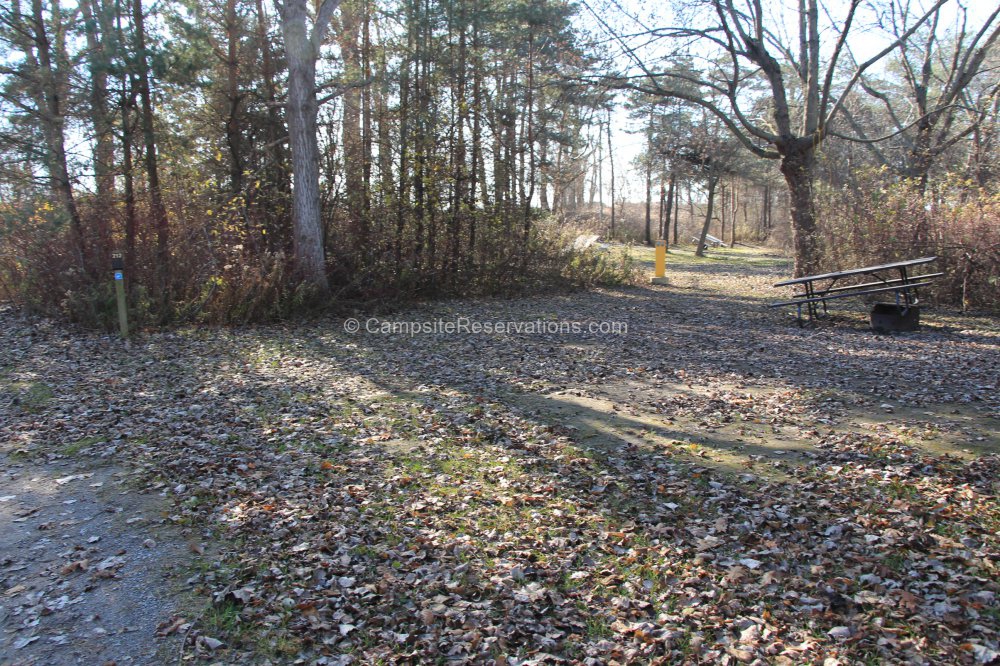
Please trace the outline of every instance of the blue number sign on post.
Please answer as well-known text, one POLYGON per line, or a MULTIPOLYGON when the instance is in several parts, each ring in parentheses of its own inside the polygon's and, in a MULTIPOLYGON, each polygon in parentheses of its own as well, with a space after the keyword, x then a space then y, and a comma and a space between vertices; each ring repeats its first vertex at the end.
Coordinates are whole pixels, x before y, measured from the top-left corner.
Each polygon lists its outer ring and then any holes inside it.
POLYGON ((114 271, 114 279, 117 281, 122 281, 123 279, 123 272, 121 271, 114 271))

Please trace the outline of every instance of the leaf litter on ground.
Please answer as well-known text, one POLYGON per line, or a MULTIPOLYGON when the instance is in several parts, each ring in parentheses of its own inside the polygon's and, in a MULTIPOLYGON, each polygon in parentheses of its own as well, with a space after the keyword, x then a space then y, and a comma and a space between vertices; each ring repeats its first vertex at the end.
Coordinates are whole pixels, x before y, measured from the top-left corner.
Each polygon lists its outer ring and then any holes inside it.
MULTIPOLYGON (((4 407, 13 445, 39 457, 86 438, 92 456, 126 460, 144 485, 174 502, 170 520, 190 531, 193 555, 208 541, 215 563, 187 579, 209 605, 200 619, 162 618, 161 633, 186 633, 186 657, 247 663, 483 662, 488 663, 849 663, 854 661, 991 663, 999 651, 997 425, 1000 408, 1000 339, 995 320, 950 315, 914 334, 878 337, 849 315, 803 330, 762 306, 761 289, 781 275, 781 267, 691 265, 670 286, 541 296, 511 301, 461 301, 424 305, 391 316, 396 320, 548 321, 625 321, 628 334, 395 335, 343 333, 341 320, 229 330, 190 330, 142 336, 125 356, 118 342, 4 314, 5 382, 10 389, 44 379, 55 395, 44 407, 4 407)), ((83 559, 67 563, 69 575, 101 568, 83 559)))

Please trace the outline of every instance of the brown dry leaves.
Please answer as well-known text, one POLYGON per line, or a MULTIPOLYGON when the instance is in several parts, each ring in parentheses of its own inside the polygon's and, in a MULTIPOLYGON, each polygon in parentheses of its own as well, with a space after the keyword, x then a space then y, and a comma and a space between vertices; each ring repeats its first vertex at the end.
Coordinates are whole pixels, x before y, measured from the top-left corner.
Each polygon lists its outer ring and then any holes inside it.
MULTIPOLYGON (((5 336, 14 363, 8 377, 65 377, 43 414, 6 406, 12 435, 29 452, 52 451, 69 439, 100 436, 91 453, 132 460, 149 486, 175 498, 174 522, 191 525, 193 554, 212 541, 219 561, 189 581, 211 599, 211 620, 190 627, 189 654, 238 661, 341 663, 452 661, 507 663, 847 663, 857 661, 990 663, 999 648, 997 455, 944 456, 916 445, 925 431, 975 435, 970 427, 926 415, 853 428, 848 414, 887 403, 914 409, 954 404, 997 418, 997 322, 963 319, 964 330, 936 328, 903 338, 877 338, 846 323, 799 331, 738 293, 740 280, 765 284, 771 271, 739 275, 701 276, 715 301, 692 289, 587 293, 507 302, 442 304, 406 312, 405 319, 463 316, 482 319, 629 320, 629 336, 396 337, 341 334, 337 320, 293 328, 171 333, 142 338, 127 355, 115 341, 19 322, 5 312, 5 336), (708 438, 762 431, 784 433, 800 457, 784 460, 747 450, 744 471, 722 472, 683 446, 591 445, 574 426, 518 403, 525 392, 544 399, 559 390, 603 396, 622 406, 623 418, 640 411, 708 438)), ((160 631, 177 632, 186 621, 173 617, 160 631)))

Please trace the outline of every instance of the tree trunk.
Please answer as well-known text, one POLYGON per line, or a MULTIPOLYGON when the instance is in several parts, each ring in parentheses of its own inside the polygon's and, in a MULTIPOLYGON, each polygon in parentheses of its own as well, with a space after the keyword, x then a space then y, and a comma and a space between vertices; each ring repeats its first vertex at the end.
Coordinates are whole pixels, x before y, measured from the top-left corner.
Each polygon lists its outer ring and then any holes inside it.
POLYGON ((465 212, 467 181, 465 128, 468 121, 467 86, 467 22, 465 18, 465 4, 459 8, 458 26, 449 21, 449 31, 458 30, 455 82, 452 92, 451 106, 453 115, 450 132, 452 144, 450 154, 453 183, 448 224, 448 232, 447 271, 449 280, 454 284, 458 276, 460 256, 460 229, 465 212))
MULTIPOLYGON (((744 186, 743 195, 744 202, 740 206, 743 215, 744 229, 748 228, 748 211, 749 205, 748 194, 748 190, 746 186, 744 186)), ((735 247, 737 240, 735 219, 734 217, 733 233, 731 247, 735 247)), ((746 231, 743 232, 745 235, 746 231)))
POLYGON ((687 197, 688 203, 689 225, 694 226, 695 222, 695 206, 693 198, 693 192, 692 190, 693 186, 692 179, 689 179, 687 183, 687 197))
MULTIPOLYGON (((292 191, 293 253, 297 272, 306 283, 320 294, 329 293, 329 284, 325 269, 325 251, 320 209, 319 172, 319 155, 317 135, 318 101, 316 97, 315 65, 321 36, 326 29, 319 17, 311 35, 307 28, 307 0, 277 0, 285 46, 288 74, 287 118, 292 159, 293 187, 292 191)), ((328 0, 318 13, 322 16, 328 0)))
POLYGON ((38 87, 33 91, 45 142, 46 166, 53 195, 61 202, 69 218, 74 250, 78 264, 85 272, 89 272, 82 220, 75 199, 68 167, 65 143, 65 95, 67 86, 65 66, 65 58, 59 54, 64 45, 64 39, 58 34, 64 29, 60 24, 62 20, 58 0, 52 5, 52 24, 57 34, 54 48, 47 31, 42 0, 32 0, 32 23, 31 46, 25 46, 26 55, 37 73, 38 87))
POLYGON ((263 0, 254 0, 257 16, 256 32, 260 50, 261 78, 267 112, 264 135, 266 142, 263 152, 265 162, 266 190, 261 190, 270 226, 267 235, 269 249, 287 253, 291 248, 292 235, 289 228, 288 201, 290 197, 291 185, 287 168, 287 156, 283 138, 287 132, 278 104, 274 59, 263 0))
POLYGON ((645 214, 645 242, 648 247, 653 244, 651 223, 652 201, 652 168, 651 159, 646 159, 646 191, 645 214))
POLYGON ((377 120, 379 175, 379 187, 382 205, 387 205, 394 190, 394 179, 393 175, 391 125, 389 110, 390 86, 387 71, 385 49, 380 49, 377 61, 377 79, 380 83, 378 88, 375 103, 377 120))
POLYGON ((125 269, 131 280, 130 284, 135 284, 137 219, 134 180, 133 150, 134 136, 134 130, 131 110, 134 105, 134 93, 123 94, 122 111, 122 136, 123 174, 125 217, 124 229, 125 233, 125 269))
POLYGON ((481 131, 483 95, 482 84, 482 60, 479 42, 479 27, 478 12, 473 12, 472 27, 473 79, 472 116, 472 148, 470 160, 470 179, 467 206, 469 213, 469 226, 466 265, 467 270, 471 273, 475 266, 477 234, 477 216, 476 195, 477 187, 481 180, 480 191, 484 206, 486 205, 486 192, 481 131))
MULTIPOLYGON (((531 227, 531 202, 534 196, 537 172, 535 151, 534 106, 534 32, 529 30, 527 72, 527 84, 524 119, 526 131, 522 133, 522 142, 526 142, 526 148, 528 164, 527 171, 527 184, 525 180, 523 161, 521 170, 522 188, 526 186, 528 190, 522 194, 523 214, 523 236, 522 243, 526 246, 529 238, 531 227)), ((526 266, 528 256, 526 250, 522 259, 526 266)), ((526 150, 522 146, 522 153, 526 150)))
POLYGON ((365 81, 362 91, 361 104, 362 165, 363 179, 362 186, 362 212, 363 230, 368 234, 368 228, 371 222, 370 215, 372 192, 373 138, 372 124, 373 106, 372 86, 369 82, 372 78, 371 4, 369 0, 362 0, 361 73, 365 81))
POLYGON ((813 203, 812 187, 815 158, 814 150, 808 140, 804 140, 783 154, 780 167, 789 189, 792 223, 793 244, 795 252, 794 275, 798 277, 816 273, 819 265, 819 256, 816 232, 817 228, 813 203))
MULTIPOLYGON (((132 288, 137 284, 136 261, 136 247, 137 219, 134 180, 135 176, 133 158, 134 136, 135 130, 132 111, 135 107, 136 95, 136 88, 134 76, 123 71, 119 75, 122 148, 122 167, 125 213, 124 227, 125 237, 125 246, 124 257, 126 274, 131 277, 127 284, 132 288)), ((114 9, 115 33, 118 47, 126 43, 123 28, 124 9, 122 0, 115 0, 114 9)))
POLYGON ((720 233, 719 238, 724 240, 726 233, 727 215, 728 191, 729 191, 726 185, 722 183, 720 190, 721 195, 720 218, 720 233))
POLYGON ((666 234, 670 224, 665 222, 666 208, 666 187, 661 178, 660 182, 658 208, 658 239, 667 239, 666 234))
POLYGON ((358 250, 367 246, 367 231, 363 213, 365 206, 364 166, 365 162, 361 119, 362 113, 362 90, 355 83, 363 77, 359 39, 361 28, 361 0, 350 0, 342 4, 340 29, 338 35, 346 81, 350 88, 343 93, 343 116, 341 130, 341 140, 345 195, 353 238, 358 250))
POLYGON ((651 224, 652 193, 653 139, 653 130, 654 114, 650 112, 647 128, 646 141, 647 154, 645 158, 646 199, 645 218, 645 242, 648 247, 653 244, 651 224))
POLYGON ((109 265, 109 256, 111 248, 111 227, 109 218, 114 196, 114 136, 113 119, 108 107, 108 78, 110 67, 111 38, 113 33, 111 19, 103 0, 82 0, 81 5, 88 49, 88 62, 90 74, 90 117, 94 133, 93 163, 97 209, 96 221, 98 242, 97 255, 98 267, 102 269, 109 265))
POLYGON ((239 48, 241 35, 240 28, 241 24, 237 15, 236 0, 226 0, 225 15, 225 26, 227 42, 227 48, 225 65, 226 71, 226 100, 228 108, 225 123, 225 132, 227 145, 230 156, 230 188, 233 195, 238 195, 242 192, 244 164, 242 133, 243 121, 241 111, 242 96, 239 91, 240 57, 239 48))
MULTIPOLYGON (((675 201, 675 187, 676 175, 671 172, 666 193, 665 216, 665 228, 663 238, 669 240, 671 216, 671 211, 676 208, 675 201)), ((677 245, 676 215, 674 215, 674 233, 673 244, 677 245)))
POLYGON ((707 207, 704 222, 700 235, 695 255, 700 257, 704 257, 704 249, 712 220, 715 192, 719 177, 713 175, 708 178, 707 207))
POLYGON ((611 112, 609 108, 608 114, 607 129, 608 151, 608 156, 610 167, 611 208, 610 225, 610 236, 612 240, 615 238, 616 226, 615 197, 615 174, 613 158, 611 122, 611 112))
POLYGON ((602 128, 598 124, 598 135, 597 140, 598 148, 597 165, 596 165, 598 185, 599 215, 599 224, 603 229, 604 219, 603 179, 603 133, 602 128))
POLYGON ((156 237, 156 270, 161 301, 165 307, 170 299, 170 273, 169 232, 167 214, 163 203, 159 176, 154 125, 154 120, 145 41, 144 18, 141 0, 133 0, 132 6, 138 90, 141 106, 141 124, 145 149, 145 158, 151 210, 156 237))
POLYGON ((668 194, 668 202, 672 195, 674 203, 673 228, 673 243, 676 247, 679 243, 679 229, 678 231, 679 219, 680 193, 679 186, 675 186, 676 176, 675 174, 671 174, 671 180, 670 182, 672 194, 668 194))
POLYGON ((771 206, 772 204, 771 189, 769 185, 765 185, 763 192, 762 215, 762 230, 765 238, 770 235, 771 227, 771 206))

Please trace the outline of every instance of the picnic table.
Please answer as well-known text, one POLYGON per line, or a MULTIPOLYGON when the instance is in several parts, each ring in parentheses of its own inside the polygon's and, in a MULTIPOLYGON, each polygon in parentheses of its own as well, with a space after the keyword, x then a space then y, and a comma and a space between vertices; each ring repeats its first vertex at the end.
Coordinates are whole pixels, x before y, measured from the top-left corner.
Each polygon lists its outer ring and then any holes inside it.
POLYGON ((822 304, 822 314, 827 314, 827 302, 836 299, 883 293, 895 295, 895 309, 905 317, 911 310, 915 311, 919 303, 916 290, 920 287, 928 285, 931 279, 939 277, 944 273, 927 273, 919 275, 911 275, 910 270, 918 266, 928 264, 936 260, 934 256, 802 277, 775 283, 774 287, 794 286, 802 289, 793 295, 793 299, 773 304, 769 307, 796 306, 799 326, 803 324, 802 310, 805 306, 810 321, 821 316, 820 309, 822 304), (861 283, 844 283, 859 277, 869 279, 861 283))
MULTIPOLYGON (((709 245, 716 247, 720 247, 725 245, 725 241, 714 236, 710 234, 707 234, 705 244, 706 250, 709 245)), ((700 240, 700 236, 693 236, 691 241, 697 244, 700 240)))

